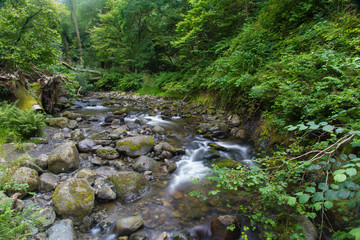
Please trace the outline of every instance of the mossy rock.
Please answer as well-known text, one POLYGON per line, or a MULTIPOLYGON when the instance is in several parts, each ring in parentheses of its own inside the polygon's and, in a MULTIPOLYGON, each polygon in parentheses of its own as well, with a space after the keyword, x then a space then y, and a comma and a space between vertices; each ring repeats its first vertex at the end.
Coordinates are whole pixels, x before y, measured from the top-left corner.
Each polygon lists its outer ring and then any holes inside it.
POLYGON ((17 169, 13 176, 10 178, 9 183, 17 183, 15 184, 19 186, 19 189, 15 190, 14 189, 10 189, 7 191, 10 195, 16 192, 18 192, 22 194, 22 195, 26 195, 28 192, 32 192, 37 191, 37 190, 39 186, 39 179, 37 171, 27 167, 22 167, 18 169, 17 169), (23 186, 27 184, 27 187, 23 186))
POLYGON ((50 118, 46 119, 46 123, 50 126, 54 127, 63 128, 67 127, 69 124, 69 119, 65 117, 59 117, 57 118, 50 118))
POLYGON ((48 166, 49 170, 56 174, 60 173, 69 172, 76 170, 79 166, 79 164, 80 164, 78 151, 74 142, 70 142, 63 144, 53 150, 50 154, 48 158, 48 166))
POLYGON ((119 152, 123 152, 127 154, 128 156, 132 157, 136 157, 147 154, 147 153, 151 151, 154 146, 155 142, 155 140, 150 136, 146 136, 140 135, 142 136, 129 137, 121 140, 117 142, 116 147, 119 152))
POLYGON ((136 201, 141 198, 148 192, 150 188, 149 183, 145 178, 143 175, 134 172, 130 172, 122 171, 124 172, 119 172, 116 174, 110 175, 108 178, 114 185, 115 186, 117 198, 118 198, 125 202, 132 202, 136 201))
POLYGON ((72 218, 76 220, 80 220, 86 216, 90 214, 94 207, 95 201, 95 197, 94 190, 85 179, 73 179, 68 182, 62 183, 57 186, 53 195, 52 199, 54 206, 55 212, 63 217, 72 218))
POLYGON ((225 158, 216 158, 211 160, 210 163, 215 165, 220 168, 222 168, 224 167, 236 169, 237 167, 242 166, 242 163, 236 161, 231 159, 225 158))
POLYGON ((111 160, 115 159, 119 157, 119 153, 114 148, 110 147, 103 147, 98 149, 97 148, 96 155, 98 156, 105 159, 111 160))

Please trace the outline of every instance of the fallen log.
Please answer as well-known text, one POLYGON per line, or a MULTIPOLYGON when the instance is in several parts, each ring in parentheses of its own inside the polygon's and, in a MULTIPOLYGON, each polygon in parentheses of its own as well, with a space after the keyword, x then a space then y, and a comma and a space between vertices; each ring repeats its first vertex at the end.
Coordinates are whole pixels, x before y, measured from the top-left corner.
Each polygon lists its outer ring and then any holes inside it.
POLYGON ((70 66, 68 63, 62 61, 61 64, 69 69, 73 71, 82 72, 87 72, 89 73, 101 75, 102 73, 98 71, 86 69, 81 69, 70 66))

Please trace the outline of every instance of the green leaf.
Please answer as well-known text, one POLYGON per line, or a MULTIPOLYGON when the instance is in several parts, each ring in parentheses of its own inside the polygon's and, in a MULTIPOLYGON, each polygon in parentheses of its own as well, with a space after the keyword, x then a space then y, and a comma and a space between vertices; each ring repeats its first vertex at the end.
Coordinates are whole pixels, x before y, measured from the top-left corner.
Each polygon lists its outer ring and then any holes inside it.
POLYGON ((334 179, 335 181, 340 183, 345 181, 347 179, 346 175, 342 174, 338 174, 336 175, 335 175, 334 179))
POLYGON ((337 128, 335 131, 336 134, 339 134, 345 131, 345 129, 343 128, 337 128))
POLYGON ((313 193, 317 192, 316 191, 315 187, 306 187, 305 192, 313 193))
POLYGON ((330 187, 335 190, 338 190, 339 188, 339 186, 335 184, 331 184, 330 187))
POLYGON ((346 159, 348 158, 346 154, 341 154, 340 159, 344 161, 348 160, 346 159))
POLYGON ((310 200, 310 195, 308 194, 304 194, 299 197, 299 202, 300 204, 304 204, 304 203, 308 202, 309 198, 310 200))
POLYGON ((335 171, 334 170, 333 175, 336 175, 340 174, 345 173, 345 169, 340 169, 335 171))
POLYGON ((331 125, 327 125, 322 128, 323 131, 328 131, 326 132, 330 131, 333 131, 335 127, 331 125))
POLYGON ((321 126, 314 124, 316 125, 310 125, 310 127, 309 128, 313 130, 315 130, 319 128, 321 126))
POLYGON ((330 200, 338 200, 337 191, 335 191, 330 189, 326 191, 325 194, 325 199, 330 200))
POLYGON ((351 235, 355 237, 355 240, 360 240, 360 228, 356 228, 352 229, 349 233, 351 235))
POLYGON ((334 169, 336 169, 340 167, 341 166, 341 162, 338 161, 334 163, 333 168, 334 169))
POLYGON ((289 197, 287 203, 289 206, 294 206, 296 203, 296 198, 294 197, 289 197))
POLYGON ((314 204, 314 207, 316 211, 318 211, 322 209, 322 202, 318 202, 314 204))
POLYGON ((318 187, 320 190, 324 190, 324 191, 329 189, 328 185, 327 184, 322 182, 323 183, 319 183, 318 186, 318 187))
POLYGON ((321 192, 317 192, 313 195, 312 200, 314 202, 318 202, 323 200, 323 193, 321 192))
POLYGON ((333 202, 329 201, 325 201, 324 203, 324 207, 327 209, 329 209, 333 207, 333 202))
POLYGON ((350 196, 351 192, 350 191, 345 189, 342 189, 337 192, 337 196, 341 199, 346 199, 350 196))
MULTIPOLYGON (((354 154, 349 154, 349 158, 352 160, 357 159, 357 156, 354 154)), ((360 161, 360 158, 358 158, 359 159, 360 161)))
POLYGON ((350 168, 346 169, 346 174, 350 177, 351 177, 357 174, 357 170, 354 168, 350 168))
POLYGON ((328 125, 328 123, 326 122, 320 122, 319 125, 322 126, 328 125))
POLYGON ((297 125, 299 126, 299 130, 302 130, 300 131, 308 129, 308 126, 303 125, 305 124, 299 124, 301 125, 297 125))
POLYGON ((289 131, 293 131, 297 129, 299 127, 295 126, 290 125, 290 127, 289 125, 287 130, 289 131))

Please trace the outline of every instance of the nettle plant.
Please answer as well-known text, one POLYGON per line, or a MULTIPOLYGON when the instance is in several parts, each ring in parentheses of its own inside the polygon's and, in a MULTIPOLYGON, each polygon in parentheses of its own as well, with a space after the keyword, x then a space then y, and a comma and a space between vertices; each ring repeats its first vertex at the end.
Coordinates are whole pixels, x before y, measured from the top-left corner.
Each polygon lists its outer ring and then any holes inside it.
MULTIPOLYGON (((360 213, 357 209, 360 203, 360 157, 355 155, 357 146, 359 147, 360 131, 356 130, 359 126, 352 124, 351 128, 326 122, 316 123, 312 121, 294 126, 288 126, 287 130, 297 136, 297 141, 287 149, 276 152, 271 156, 255 160, 255 164, 250 166, 241 166, 236 169, 217 168, 216 165, 206 179, 211 183, 215 183, 216 189, 208 192, 209 195, 216 195, 223 191, 232 191, 241 196, 242 201, 238 207, 242 215, 249 216, 254 226, 261 226, 262 237, 271 238, 305 239, 305 236, 296 220, 296 215, 304 215, 313 221, 319 231, 319 237, 325 237, 325 234, 333 234, 338 239, 351 238, 360 234, 360 213)), ((338 114, 329 119, 334 122, 338 114)))

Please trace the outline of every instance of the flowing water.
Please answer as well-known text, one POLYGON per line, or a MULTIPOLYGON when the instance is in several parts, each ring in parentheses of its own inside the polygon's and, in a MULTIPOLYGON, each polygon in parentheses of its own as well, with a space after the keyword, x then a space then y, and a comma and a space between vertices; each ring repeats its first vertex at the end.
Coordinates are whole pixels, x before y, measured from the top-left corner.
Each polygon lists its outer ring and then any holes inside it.
MULTIPOLYGON (((163 178, 152 181, 151 192, 137 202, 123 204, 117 201, 108 203, 99 203, 96 207, 98 211, 102 210, 107 215, 103 217, 121 216, 125 217, 140 214, 144 220, 144 230, 151 240, 165 231, 171 233, 186 230, 200 239, 211 239, 209 224, 211 217, 216 214, 228 214, 234 210, 226 206, 236 197, 222 195, 220 200, 215 197, 210 198, 206 201, 189 195, 190 191, 201 190, 209 190, 209 186, 192 183, 196 179, 203 179, 210 170, 209 166, 203 158, 205 153, 210 150, 209 143, 215 143, 223 147, 224 151, 219 151, 221 156, 235 160, 247 165, 252 164, 252 150, 250 145, 236 140, 226 139, 212 141, 197 134, 192 123, 176 115, 165 118, 161 116, 161 112, 156 112, 155 116, 150 116, 145 108, 133 108, 124 121, 131 122, 138 118, 145 118, 148 125, 159 125, 167 131, 167 135, 162 140, 168 142, 174 146, 185 149, 185 155, 175 157, 177 170, 167 178, 163 178)), ((102 133, 112 132, 111 126, 104 126, 103 123, 106 115, 119 109, 124 106, 103 107, 100 100, 93 99, 89 102, 76 102, 79 108, 72 111, 88 116, 93 120, 80 125, 87 137, 102 136, 102 133)), ((95 238, 112 240, 116 238, 109 226, 105 231, 97 226, 89 232, 89 238, 95 238)), ((250 234, 248 239, 258 239, 250 234)))

